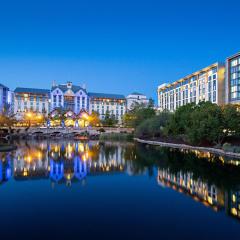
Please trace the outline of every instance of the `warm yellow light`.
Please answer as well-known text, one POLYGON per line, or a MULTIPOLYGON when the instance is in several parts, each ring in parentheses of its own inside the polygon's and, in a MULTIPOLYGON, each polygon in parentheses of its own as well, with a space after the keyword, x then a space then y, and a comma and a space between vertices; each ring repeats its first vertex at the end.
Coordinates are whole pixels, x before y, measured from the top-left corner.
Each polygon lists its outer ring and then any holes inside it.
POLYGON ((30 112, 28 112, 27 115, 28 118, 31 118, 32 117, 32 113, 30 112))
POLYGON ((234 194, 233 193, 232 198, 233 203, 237 202, 236 201, 236 195, 234 194))
POLYGON ((208 197, 208 203, 212 205, 213 203, 212 197, 208 197))
POLYGON ((237 212, 236 208, 232 208, 231 211, 231 213, 235 216, 237 216, 237 212))
POLYGON ((28 162, 31 162, 32 160, 31 156, 28 156, 27 159, 28 162))

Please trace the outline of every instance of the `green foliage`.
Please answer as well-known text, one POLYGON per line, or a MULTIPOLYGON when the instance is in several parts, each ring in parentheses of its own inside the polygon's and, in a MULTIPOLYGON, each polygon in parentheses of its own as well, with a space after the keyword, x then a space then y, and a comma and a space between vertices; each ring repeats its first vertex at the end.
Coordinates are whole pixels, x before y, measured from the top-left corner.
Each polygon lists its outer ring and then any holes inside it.
POLYGON ((196 106, 195 104, 191 103, 178 108, 172 116, 167 127, 166 126, 166 131, 170 136, 170 134, 175 136, 176 135, 181 135, 186 133, 187 132, 187 128, 190 124, 191 122, 189 117, 190 115, 194 110, 196 106))
POLYGON ((224 143, 222 147, 222 149, 226 152, 240 153, 240 147, 238 146, 234 146, 228 143, 224 143))
POLYGON ((145 105, 138 104, 140 105, 136 105, 133 110, 132 110, 126 114, 125 115, 123 119, 125 126, 130 127, 136 128, 138 126, 144 121, 153 117, 156 115, 155 110, 151 107, 150 106, 146 107, 145 105))
POLYGON ((224 128, 222 111, 220 107, 218 105, 210 103, 211 102, 202 102, 194 108, 192 112, 189 115, 189 123, 186 127, 186 134, 190 143, 194 144, 198 144, 204 141, 208 141, 208 142, 217 144, 222 142, 224 135, 224 131, 223 133, 224 128))
POLYGON ((232 135, 239 136, 240 134, 240 113, 236 105, 232 105, 228 104, 230 105, 225 105, 222 109, 223 118, 224 124, 224 131, 226 136, 228 135, 232 135))
POLYGON ((151 118, 147 119, 140 124, 140 125, 136 127, 135 134, 135 136, 140 138, 143 137, 149 137, 154 138, 159 136, 164 135, 164 129, 167 125, 169 122, 171 115, 169 112, 163 112, 158 115, 151 118))
POLYGON ((108 110, 105 115, 105 117, 101 122, 101 123, 103 126, 107 126, 111 127, 116 125, 118 122, 118 121, 115 116, 115 115, 112 114, 111 116, 108 110))
POLYGON ((177 109, 173 115, 166 129, 167 134, 175 136, 185 136, 188 142, 192 144, 199 144, 203 142, 208 142, 211 144, 221 144, 225 138, 230 135, 235 136, 240 134, 240 114, 238 111, 236 106, 232 105, 227 105, 223 107, 217 105, 210 102, 201 102, 197 105, 193 104, 188 104, 177 109))

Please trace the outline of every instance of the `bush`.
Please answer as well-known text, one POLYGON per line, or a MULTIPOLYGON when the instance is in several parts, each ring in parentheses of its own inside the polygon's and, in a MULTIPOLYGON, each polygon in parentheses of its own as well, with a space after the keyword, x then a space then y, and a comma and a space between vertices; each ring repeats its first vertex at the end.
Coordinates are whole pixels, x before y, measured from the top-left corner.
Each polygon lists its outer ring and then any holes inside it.
POLYGON ((234 146, 228 143, 224 143, 222 147, 222 149, 226 152, 240 153, 240 147, 238 146, 234 146))
POLYGON ((105 129, 104 128, 100 128, 98 131, 101 133, 104 133, 105 131, 105 129))
POLYGON ((222 148, 225 152, 229 152, 232 151, 232 145, 228 143, 224 143, 222 147, 222 148))
POLYGON ((170 119, 171 114, 167 112, 163 112, 158 115, 149 119, 147 119, 140 124, 136 129, 135 134, 135 136, 139 138, 144 137, 148 137, 152 138, 159 137, 165 134, 164 129, 168 123, 170 119))

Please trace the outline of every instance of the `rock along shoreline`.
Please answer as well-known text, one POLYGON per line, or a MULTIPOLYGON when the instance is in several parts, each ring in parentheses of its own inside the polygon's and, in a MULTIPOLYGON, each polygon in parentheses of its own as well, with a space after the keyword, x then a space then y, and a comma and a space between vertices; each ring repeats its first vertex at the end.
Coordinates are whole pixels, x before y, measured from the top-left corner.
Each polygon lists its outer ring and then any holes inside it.
POLYGON ((147 144, 157 146, 172 148, 178 149, 193 150, 197 150, 203 152, 209 152, 211 153, 234 158, 240 159, 240 153, 226 152, 224 150, 213 148, 207 147, 203 147, 193 146, 185 144, 179 144, 164 142, 155 141, 149 140, 145 140, 137 138, 134 138, 135 141, 139 143, 147 144))

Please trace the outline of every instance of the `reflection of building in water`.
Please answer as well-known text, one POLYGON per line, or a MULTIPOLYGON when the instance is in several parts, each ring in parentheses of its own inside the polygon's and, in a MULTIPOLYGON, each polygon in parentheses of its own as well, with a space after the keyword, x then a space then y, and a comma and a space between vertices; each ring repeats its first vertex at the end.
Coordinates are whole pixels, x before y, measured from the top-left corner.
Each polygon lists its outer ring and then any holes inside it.
POLYGON ((13 160, 14 170, 14 178, 21 180, 19 179, 38 178, 47 178, 48 176, 48 159, 46 153, 47 152, 42 151, 41 148, 30 148, 26 147, 24 148, 20 148, 20 149, 16 151, 15 156, 13 160))
POLYGON ((158 169, 158 175, 157 179, 160 186, 166 186, 171 188, 179 192, 187 194, 195 200, 203 202, 204 205, 211 206, 214 210, 218 210, 225 207, 226 214, 236 217, 238 219, 240 219, 240 186, 236 189, 232 190, 222 189, 218 188, 214 185, 209 184, 199 179, 193 179, 193 173, 187 173, 179 172, 175 174, 170 173, 169 169, 158 169))
POLYGON ((226 194, 226 205, 225 203, 227 213, 234 216, 235 217, 240 218, 240 188, 236 189, 238 190, 231 190, 227 193, 226 194))
POLYGON ((14 180, 42 179, 45 178, 60 184, 65 183, 69 185, 73 182, 81 181, 86 177, 89 172, 95 174, 110 172, 121 172, 125 170, 125 161, 123 155, 123 146, 117 146, 109 144, 105 145, 102 145, 97 142, 70 142, 49 142, 39 143, 35 142, 31 143, 31 147, 26 143, 21 143, 13 155, 14 180))
POLYGON ((109 143, 110 144, 99 145, 99 152, 98 159, 94 161, 94 160, 90 162, 90 173, 93 174, 105 173, 122 172, 126 169, 126 163, 123 155, 124 149, 123 151, 123 146, 119 145, 117 146, 113 144, 109 143))
POLYGON ((9 154, 1 154, 0 157, 0 183, 2 183, 8 181, 11 177, 12 173, 11 164, 11 159, 9 154))
POLYGON ((79 156, 76 156, 73 161, 55 161, 52 159, 50 159, 50 179, 56 182, 60 183, 65 182, 70 186, 71 182, 78 181, 84 179, 87 175, 87 170, 88 172, 87 166, 87 162, 82 160, 79 156))
POLYGON ((215 185, 211 185, 199 179, 194 179, 192 173, 185 173, 181 172, 181 171, 176 174, 172 174, 169 170, 162 169, 158 169, 158 183, 161 185, 173 188, 174 190, 191 195, 195 200, 202 201, 205 205, 209 205, 213 207, 214 207, 215 210, 224 206, 224 191, 218 189, 215 185))
POLYGON ((227 164, 231 165, 238 166, 240 165, 240 161, 239 159, 229 158, 231 157, 222 156, 208 152, 201 151, 197 150, 185 149, 181 149, 180 151, 185 153, 189 153, 193 152, 196 156, 196 157, 201 158, 205 158, 210 162, 215 162, 216 160, 221 161, 222 164, 227 164))

